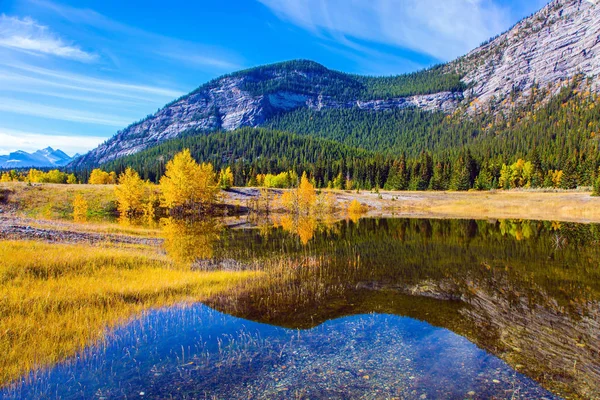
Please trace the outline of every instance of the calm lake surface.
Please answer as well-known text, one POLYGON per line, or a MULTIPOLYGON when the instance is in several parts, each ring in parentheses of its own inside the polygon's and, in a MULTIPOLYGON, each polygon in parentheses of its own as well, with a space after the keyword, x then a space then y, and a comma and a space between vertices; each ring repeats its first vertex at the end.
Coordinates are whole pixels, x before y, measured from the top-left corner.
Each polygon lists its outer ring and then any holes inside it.
POLYGON ((181 224, 165 242, 165 250, 175 258, 195 260, 196 269, 225 269, 264 268, 265 277, 234 296, 223 295, 204 304, 184 305, 150 311, 108 334, 106 342, 92 346, 74 359, 30 376, 24 383, 0 392, 0 398, 399 398, 419 399, 446 398, 600 398, 600 225, 525 221, 414 220, 402 219, 345 221, 326 224, 313 220, 296 218, 253 229, 218 230, 214 224, 181 224))

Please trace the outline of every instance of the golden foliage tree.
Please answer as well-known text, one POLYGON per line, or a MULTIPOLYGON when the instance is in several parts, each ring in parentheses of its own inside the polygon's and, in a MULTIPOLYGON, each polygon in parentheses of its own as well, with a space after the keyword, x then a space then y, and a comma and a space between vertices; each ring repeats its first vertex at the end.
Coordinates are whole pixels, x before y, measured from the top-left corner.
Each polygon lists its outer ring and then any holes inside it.
POLYGON ((97 185, 112 184, 116 184, 117 178, 115 172, 111 172, 109 173, 100 169, 94 169, 91 173, 87 183, 97 185))
POLYGON ((306 172, 304 172, 300 180, 299 186, 294 190, 290 190, 283 193, 279 198, 279 203, 291 213, 296 214, 308 215, 317 211, 318 211, 317 202, 318 199, 314 184, 308 179, 306 172))
POLYGON ((12 178, 9 172, 3 172, 0 177, 0 182, 11 182, 12 180, 12 178))
POLYGON ((69 184, 76 184, 77 182, 77 177, 72 173, 67 176, 67 180, 66 183, 69 184))
POLYGON ((366 206, 362 204, 356 199, 355 199, 349 204, 348 209, 348 214, 349 218, 355 222, 356 222, 361 218, 363 214, 367 212, 368 210, 367 206, 366 206))
POLYGON ((144 220, 147 225, 152 225, 156 222, 158 215, 160 207, 160 190, 154 185, 146 181, 146 196, 145 203, 143 207, 144 220))
POLYGON ((208 163, 198 164, 192 157, 190 151, 187 149, 175 155, 172 160, 167 163, 165 175, 160 180, 160 186, 163 198, 163 205, 170 209, 189 209, 200 206, 207 209, 215 203, 219 188, 216 183, 215 174, 212 164, 208 163))
POLYGON ((219 185, 221 189, 228 189, 232 187, 234 183, 234 176, 230 167, 229 166, 225 169, 221 169, 219 175, 219 185))
POLYGON ((307 176, 306 172, 304 172, 301 178, 299 187, 298 188, 298 207, 301 213, 308 214, 315 205, 317 200, 317 196, 316 194, 315 187, 309 180, 307 176))
POLYGON ((117 198, 118 205, 118 209, 120 216, 120 221, 123 223, 127 223, 144 214, 146 183, 142 180, 137 172, 130 168, 127 168, 126 171, 119 175, 118 184, 115 188, 115 194, 117 198))
POLYGON ((73 201, 73 220, 76 222, 86 222, 88 217, 87 218, 88 210, 88 203, 84 197, 80 194, 77 194, 73 201))

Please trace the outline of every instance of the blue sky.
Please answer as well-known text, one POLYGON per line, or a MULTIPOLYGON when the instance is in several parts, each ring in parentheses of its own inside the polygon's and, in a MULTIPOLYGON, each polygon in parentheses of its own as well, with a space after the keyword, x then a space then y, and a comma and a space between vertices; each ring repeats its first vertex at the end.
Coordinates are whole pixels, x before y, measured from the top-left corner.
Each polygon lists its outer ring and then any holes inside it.
POLYGON ((544 0, 201 0, 93 1, 0 0, 0 155, 19 149, 29 151, 49 146, 62 149, 70 154, 89 150, 131 123, 152 113, 169 101, 194 89, 211 78, 243 68, 296 58, 312 59, 336 70, 371 75, 389 75, 413 71, 460 56, 544 5, 544 0))

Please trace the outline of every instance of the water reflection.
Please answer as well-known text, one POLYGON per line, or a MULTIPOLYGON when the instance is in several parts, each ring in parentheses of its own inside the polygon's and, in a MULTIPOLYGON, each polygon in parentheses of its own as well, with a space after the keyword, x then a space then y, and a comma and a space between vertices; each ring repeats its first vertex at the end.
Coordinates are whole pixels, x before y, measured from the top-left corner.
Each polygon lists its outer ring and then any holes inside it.
POLYGON ((219 221, 212 219, 193 219, 184 220, 172 218, 166 218, 161 220, 161 230, 164 241, 164 246, 165 250, 170 257, 176 261, 187 264, 192 264, 199 260, 208 260, 214 258, 215 245, 219 241, 223 226, 219 221))
POLYGON ((252 232, 230 232, 234 236, 244 237, 245 248, 236 250, 241 257, 263 256, 271 278, 235 299, 212 301, 213 307, 242 317, 292 328, 310 328, 330 319, 353 314, 380 312, 413 317, 452 330, 502 358, 515 368, 529 375, 557 393, 569 397, 595 398, 600 396, 600 270, 598 266, 600 231, 597 225, 527 221, 372 220, 365 219, 356 224, 350 221, 339 223, 336 228, 315 233, 308 248, 293 240, 283 229, 272 231, 268 241, 248 239, 252 232), (267 254, 283 253, 285 257, 269 261, 267 254))
POLYGON ((32 384, 4 393, 6 398, 188 398, 246 399, 251 398, 400 398, 413 399, 436 398, 555 398, 532 380, 513 370, 505 363, 452 332, 413 319, 382 314, 361 315, 333 320, 313 329, 301 331, 256 323, 222 314, 202 305, 154 311, 115 332, 107 344, 89 349, 85 356, 38 375, 32 384))
POLYGON ((258 229, 225 229, 213 221, 162 221, 166 253, 180 262, 196 265, 202 260, 217 260, 210 265, 243 268, 251 263, 266 272, 237 293, 213 298, 206 304, 237 319, 201 306, 158 311, 117 331, 106 347, 89 349, 87 358, 75 360, 41 375, 38 380, 13 392, 23 396, 53 393, 77 396, 134 396, 139 390, 158 398, 177 392, 179 397, 342 397, 347 393, 364 397, 443 398, 475 397, 482 398, 529 398, 552 397, 528 378, 557 394, 568 398, 600 398, 600 226, 552 222, 401 219, 367 219, 337 222, 317 220, 310 217, 285 217, 260 224, 258 229))

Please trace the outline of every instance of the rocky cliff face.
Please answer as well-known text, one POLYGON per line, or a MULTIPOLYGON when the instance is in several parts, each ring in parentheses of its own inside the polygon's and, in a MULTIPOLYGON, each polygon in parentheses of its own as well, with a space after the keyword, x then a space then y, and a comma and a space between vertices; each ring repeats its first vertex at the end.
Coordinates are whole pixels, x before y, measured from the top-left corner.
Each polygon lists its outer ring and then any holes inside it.
MULTIPOLYGON (((403 109, 416 107, 431 111, 438 110, 453 111, 462 99, 462 93, 446 92, 389 99, 371 100, 358 99, 343 101, 322 94, 317 86, 312 93, 297 93, 287 90, 277 91, 262 95, 256 95, 242 89, 248 77, 226 77, 167 106, 152 116, 119 132, 107 142, 75 161, 74 166, 95 165, 138 152, 161 142, 175 137, 188 130, 212 131, 221 130, 229 131, 242 127, 257 127, 277 113, 289 111, 302 107, 318 110, 337 108, 357 108, 367 110, 403 109)), ((296 74, 301 71, 291 71, 296 74)))
POLYGON ((598 0, 553 0, 539 12, 517 24, 507 32, 463 57, 449 64, 450 68, 465 74, 463 81, 473 87, 465 93, 466 100, 470 102, 471 109, 475 109, 495 98, 500 104, 508 98, 512 91, 522 98, 529 96, 532 87, 536 85, 541 89, 550 89, 548 94, 554 94, 570 79, 578 74, 592 78, 591 90, 599 91, 597 78, 600 73, 600 7, 598 0))
POLYGON ((593 78, 585 81, 589 89, 598 91, 597 77, 600 73, 600 6, 597 0, 554 0, 539 12, 517 24, 507 32, 468 54, 447 65, 447 72, 459 72, 468 88, 464 93, 448 92, 387 99, 341 98, 324 94, 323 81, 339 87, 351 87, 358 83, 349 76, 329 70, 314 63, 307 69, 279 69, 277 65, 269 66, 258 75, 244 72, 224 77, 210 83, 165 107, 154 115, 119 132, 104 144, 74 162, 73 167, 97 165, 124 156, 132 154, 179 135, 188 130, 209 131, 234 129, 247 126, 259 126, 275 114, 305 107, 317 110, 336 108, 356 108, 370 110, 400 109, 415 107, 432 111, 453 112, 462 105, 470 112, 485 109, 490 102, 497 104, 496 110, 507 110, 529 95, 533 87, 547 90, 549 95, 555 93, 570 79, 579 74, 593 78), (247 87, 265 82, 275 86, 258 94, 247 87), (293 82, 292 88, 283 86, 278 90, 277 81, 293 82))

